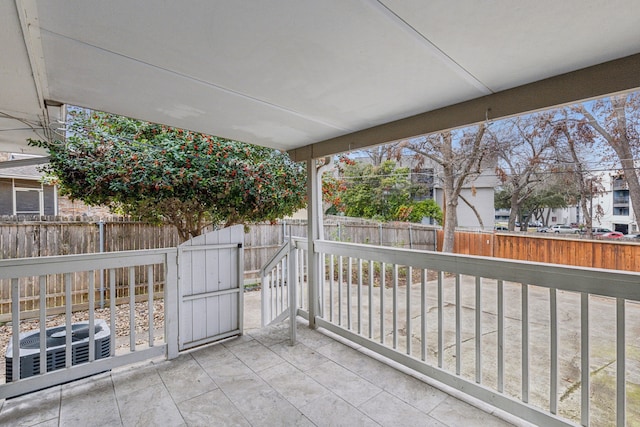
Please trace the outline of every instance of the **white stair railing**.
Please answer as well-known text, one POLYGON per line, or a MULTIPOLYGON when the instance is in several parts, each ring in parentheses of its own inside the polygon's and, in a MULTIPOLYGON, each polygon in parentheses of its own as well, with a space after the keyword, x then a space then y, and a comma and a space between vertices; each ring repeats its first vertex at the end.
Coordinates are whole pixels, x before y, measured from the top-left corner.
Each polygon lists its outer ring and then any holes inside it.
POLYGON ((305 253, 306 238, 291 237, 285 242, 260 271, 261 282, 262 312, 262 326, 283 321, 287 316, 290 320, 290 333, 291 343, 295 344, 295 318, 300 313, 298 308, 307 306, 305 298, 306 268, 305 253))

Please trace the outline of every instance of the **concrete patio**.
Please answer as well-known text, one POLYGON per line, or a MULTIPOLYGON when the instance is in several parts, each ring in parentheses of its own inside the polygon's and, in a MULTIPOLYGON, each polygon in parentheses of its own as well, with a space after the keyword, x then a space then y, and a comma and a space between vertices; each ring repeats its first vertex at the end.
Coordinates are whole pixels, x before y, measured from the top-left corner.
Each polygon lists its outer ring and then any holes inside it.
POLYGON ((311 331, 302 320, 298 325, 298 343, 292 348, 287 340, 287 324, 279 324, 262 329, 258 327, 259 309, 259 293, 246 293, 245 336, 218 344, 196 349, 170 361, 160 359, 98 375, 82 380, 4 401, 0 411, 0 425, 41 426, 182 426, 245 425, 249 426, 308 425, 328 426, 353 425, 504 426, 523 423, 510 418, 498 417, 490 407, 486 412, 460 400, 424 382, 425 378, 400 371, 367 351, 346 344, 318 331, 311 331))

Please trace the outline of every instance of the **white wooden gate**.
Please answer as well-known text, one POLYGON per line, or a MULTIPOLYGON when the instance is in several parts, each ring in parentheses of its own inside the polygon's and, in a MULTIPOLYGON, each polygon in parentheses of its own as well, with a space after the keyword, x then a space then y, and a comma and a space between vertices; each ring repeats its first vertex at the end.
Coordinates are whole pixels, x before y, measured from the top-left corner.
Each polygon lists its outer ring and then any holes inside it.
POLYGON ((239 225, 198 236, 178 246, 179 338, 179 350, 187 349, 233 336, 242 334, 243 304, 243 251, 244 231, 243 226, 239 225))

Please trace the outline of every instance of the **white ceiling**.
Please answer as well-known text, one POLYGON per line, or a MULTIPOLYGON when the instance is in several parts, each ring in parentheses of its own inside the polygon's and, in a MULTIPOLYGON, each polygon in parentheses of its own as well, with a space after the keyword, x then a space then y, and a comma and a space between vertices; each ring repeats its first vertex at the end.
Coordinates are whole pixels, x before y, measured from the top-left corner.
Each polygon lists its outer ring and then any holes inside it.
MULTIPOLYGON (((72 104, 286 150, 297 149, 366 130, 375 126, 487 96, 594 65, 640 53, 640 2, 636 0, 543 0, 524 2, 509 0, 322 0, 135 2, 128 0, 97 1, 0 0, 0 151, 34 151, 25 147, 25 137, 33 137, 33 126, 37 137, 47 137, 45 130, 55 128, 56 109, 44 105, 72 104)), ((628 76, 615 89, 632 89, 640 86, 637 56, 629 65, 608 68, 628 76)), ((564 102, 591 92, 579 90, 561 98, 564 102)), ((558 101, 538 99, 536 106, 558 101)), ((348 138, 336 150, 349 148, 348 138)))

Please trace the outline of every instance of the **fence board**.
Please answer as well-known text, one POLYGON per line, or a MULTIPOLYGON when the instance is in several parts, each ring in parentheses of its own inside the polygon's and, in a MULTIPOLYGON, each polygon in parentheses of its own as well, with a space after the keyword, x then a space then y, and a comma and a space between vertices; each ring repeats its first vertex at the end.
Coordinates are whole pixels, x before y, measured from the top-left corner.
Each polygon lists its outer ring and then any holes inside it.
MULTIPOLYGON (((454 249, 458 253, 465 254, 630 271, 640 271, 640 244, 633 242, 619 242, 547 236, 478 232, 456 232, 454 249)), ((99 252, 99 227, 96 220, 82 221, 24 221, 0 222, 0 258, 29 257, 99 252)), ((330 240, 429 250, 434 250, 436 239, 441 248, 443 235, 432 227, 401 223, 384 224, 340 219, 341 223, 334 220, 325 224, 325 239, 330 240)), ((104 222, 104 252, 175 247, 180 243, 177 233, 173 227, 162 227, 122 220, 104 222)), ((245 236, 245 277, 257 278, 257 273, 283 242, 287 233, 302 237, 306 236, 306 221, 292 221, 275 224, 253 224, 245 236)), ((63 276, 53 275, 47 279, 48 304, 53 308, 65 305, 63 276)), ((36 310, 39 304, 37 278, 27 278, 21 282, 23 294, 29 297, 24 309, 36 310)), ((88 273, 78 273, 72 294, 73 304, 86 304, 88 300, 87 289, 88 273)), ((0 316, 10 312, 9 281, 0 281, 0 316)), ((117 271, 116 297, 128 298, 128 275, 126 271, 117 271)), ((159 269, 154 267, 154 277, 159 292, 164 279, 159 269)), ((136 271, 136 283, 146 283, 146 268, 136 271)))
MULTIPOLYGON (((548 263, 629 271, 640 271, 640 243, 633 241, 595 240, 589 240, 581 236, 566 238, 550 236, 478 232, 467 232, 457 231, 454 248, 455 253, 548 263)), ((443 231, 438 230, 438 241, 440 245, 443 238, 443 231)))
MULTIPOLYGON (((0 259, 100 252, 99 235, 99 219, 92 219, 38 218, 32 221, 13 217, 0 222, 0 259)), ((435 233, 433 227, 403 224, 384 224, 340 219, 341 223, 329 222, 325 227, 325 239, 338 240, 354 242, 380 244, 380 235, 385 245, 430 250, 434 249, 435 233)), ((104 252, 175 247, 180 243, 176 230, 170 226, 156 226, 120 219, 103 221, 104 252)), ((285 234, 291 233, 295 236, 306 237, 306 221, 291 221, 275 224, 253 224, 245 236, 245 278, 257 279, 258 271, 284 242, 285 234)), ((47 279, 47 303, 50 308, 65 306, 64 282, 61 275, 50 275, 47 279)), ((81 307, 88 303, 88 273, 76 273, 73 282, 72 303, 81 307)), ((20 281, 23 294, 28 298, 23 308, 37 311, 39 304, 38 278, 25 278, 20 281)), ((10 281, 0 280, 0 322, 3 315, 10 312, 10 281)), ((128 271, 116 270, 116 298, 127 298, 129 294, 128 281, 128 271)), ((164 279, 158 266, 154 266, 154 279, 159 293, 164 279)), ((136 268, 136 283, 147 283, 147 269, 136 268)), ((96 272, 95 282, 99 284, 99 272, 96 272)), ((111 298, 107 290, 105 294, 105 300, 111 298)), ((96 294, 96 301, 101 300, 96 294)))

